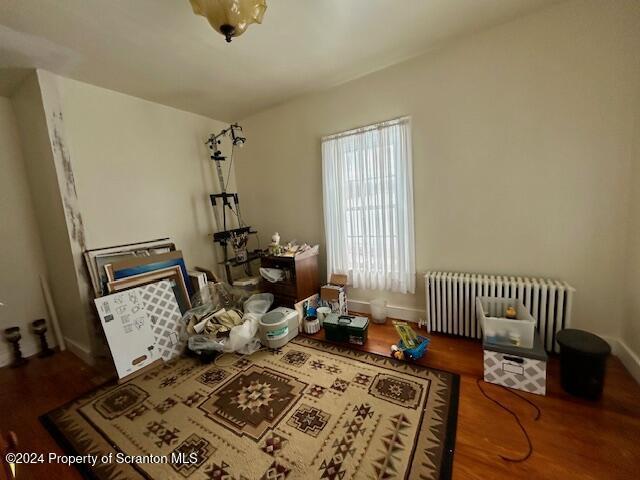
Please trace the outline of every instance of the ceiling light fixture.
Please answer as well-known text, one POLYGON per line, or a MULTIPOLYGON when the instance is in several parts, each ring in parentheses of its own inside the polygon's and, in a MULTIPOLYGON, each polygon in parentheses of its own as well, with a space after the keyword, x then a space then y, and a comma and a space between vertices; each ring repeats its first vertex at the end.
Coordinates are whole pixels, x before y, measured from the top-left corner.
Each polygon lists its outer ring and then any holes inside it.
POLYGON ((216 31, 225 36, 227 42, 231 42, 232 38, 241 35, 248 27, 251 23, 261 23, 267 7, 266 0, 190 0, 194 13, 205 17, 216 31))

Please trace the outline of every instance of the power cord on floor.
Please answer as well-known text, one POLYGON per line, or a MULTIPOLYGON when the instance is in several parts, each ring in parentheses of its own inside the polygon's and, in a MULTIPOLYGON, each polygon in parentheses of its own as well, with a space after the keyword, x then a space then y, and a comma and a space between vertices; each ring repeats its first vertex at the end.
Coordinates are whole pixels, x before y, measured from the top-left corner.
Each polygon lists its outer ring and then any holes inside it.
MULTIPOLYGON (((523 433, 526 439, 528 446, 528 451, 524 457, 520 458, 511 458, 499 454, 498 456, 502 459, 506 461, 517 463, 526 461, 533 453, 533 446, 530 438, 518 415, 499 401, 489 396, 481 386, 482 378, 477 378, 476 383, 479 389, 484 396, 512 415, 523 433)), ((536 412, 536 415, 534 419, 536 421, 540 418, 541 412, 538 406, 530 400, 514 391, 499 384, 500 387, 514 395, 525 401, 535 408, 536 412)))

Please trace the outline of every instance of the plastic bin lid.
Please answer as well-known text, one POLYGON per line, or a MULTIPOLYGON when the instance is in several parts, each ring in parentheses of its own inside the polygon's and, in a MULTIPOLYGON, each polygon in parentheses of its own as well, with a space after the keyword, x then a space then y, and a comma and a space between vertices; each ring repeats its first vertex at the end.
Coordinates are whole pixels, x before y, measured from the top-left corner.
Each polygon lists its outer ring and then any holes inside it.
POLYGON ((265 314, 260 321, 261 324, 266 325, 270 325, 277 324, 290 317, 292 312, 296 312, 294 310, 288 309, 284 307, 279 307, 265 314))
POLYGON ((537 332, 534 332, 533 348, 525 348, 518 346, 506 345, 494 343, 483 340, 483 349, 497 352, 509 355, 534 359, 543 361, 547 361, 548 356, 544 349, 540 338, 537 332))
POLYGON ((568 348, 587 355, 600 356, 605 356, 611 353, 611 347, 606 341, 596 335, 589 332, 577 329, 565 329, 557 333, 556 339, 562 348, 568 348))

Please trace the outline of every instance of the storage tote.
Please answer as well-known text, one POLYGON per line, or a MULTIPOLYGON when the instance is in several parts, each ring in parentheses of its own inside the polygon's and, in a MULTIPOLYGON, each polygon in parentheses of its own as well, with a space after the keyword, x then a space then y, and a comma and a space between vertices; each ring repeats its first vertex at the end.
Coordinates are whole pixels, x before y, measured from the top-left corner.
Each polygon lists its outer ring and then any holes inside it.
POLYGON ((325 339, 329 341, 340 342, 347 342, 358 345, 364 345, 367 339, 369 319, 365 317, 358 316, 330 314, 324 320, 323 325, 325 332, 325 339))
POLYGON ((483 340, 484 376, 484 381, 540 395, 546 395, 546 383, 547 355, 543 348, 537 332, 534 336, 533 347, 529 349, 495 344, 483 340))
POLYGON ((517 346, 525 348, 533 348, 536 321, 519 299, 494 297, 476 297, 476 318, 482 328, 484 341, 492 343, 517 346), (509 306, 516 310, 516 319, 506 318, 506 311, 509 306))

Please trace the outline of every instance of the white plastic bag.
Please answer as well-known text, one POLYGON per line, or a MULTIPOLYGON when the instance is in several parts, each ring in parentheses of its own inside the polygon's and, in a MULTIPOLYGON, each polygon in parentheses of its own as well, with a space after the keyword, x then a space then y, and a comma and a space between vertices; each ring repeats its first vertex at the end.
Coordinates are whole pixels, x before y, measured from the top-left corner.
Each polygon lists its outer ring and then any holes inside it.
POLYGON ((244 308, 243 323, 231 329, 229 337, 222 350, 226 352, 236 352, 244 354, 249 354, 257 351, 260 347, 258 336, 258 329, 259 321, 266 312, 268 311, 274 300, 273 294, 269 293, 253 294, 244 304, 244 308))
POLYGON ((261 293, 252 295, 248 300, 244 302, 243 309, 245 314, 249 313, 256 314, 261 316, 265 314, 269 309, 273 303, 274 299, 273 294, 269 293, 261 293))
POLYGON ((231 329, 229 336, 223 347, 223 351, 228 352, 236 352, 244 354, 249 354, 257 351, 260 347, 259 341, 257 337, 259 317, 262 317, 255 314, 249 313, 243 316, 244 323, 231 329))
POLYGON ((272 283, 276 283, 285 279, 285 273, 282 269, 269 268, 260 268, 260 275, 266 280, 272 283))
POLYGON ((189 349, 199 354, 213 351, 224 352, 237 352, 243 354, 249 354, 257 351, 260 347, 258 336, 258 329, 259 321, 271 306, 274 300, 273 294, 268 293, 254 294, 244 302, 243 309, 242 323, 230 329, 228 338, 213 338, 206 335, 193 335, 189 336, 185 328, 192 315, 196 312, 201 314, 207 311, 218 308, 223 304, 219 301, 215 304, 202 305, 187 312, 183 318, 182 325, 181 338, 188 339, 189 349))

